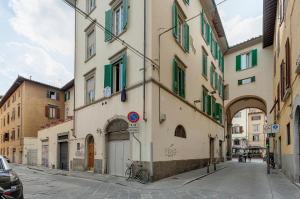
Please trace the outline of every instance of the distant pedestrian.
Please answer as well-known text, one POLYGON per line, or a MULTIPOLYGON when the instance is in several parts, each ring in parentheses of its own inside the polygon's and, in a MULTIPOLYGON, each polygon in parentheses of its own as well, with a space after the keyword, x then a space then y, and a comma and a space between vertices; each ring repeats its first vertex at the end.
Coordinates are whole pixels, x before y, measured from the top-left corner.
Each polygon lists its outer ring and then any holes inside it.
POLYGON ((247 154, 245 153, 243 154, 244 158, 244 162, 246 163, 247 158, 247 154))
POLYGON ((248 153, 248 158, 251 163, 252 155, 251 153, 250 153, 248 153))

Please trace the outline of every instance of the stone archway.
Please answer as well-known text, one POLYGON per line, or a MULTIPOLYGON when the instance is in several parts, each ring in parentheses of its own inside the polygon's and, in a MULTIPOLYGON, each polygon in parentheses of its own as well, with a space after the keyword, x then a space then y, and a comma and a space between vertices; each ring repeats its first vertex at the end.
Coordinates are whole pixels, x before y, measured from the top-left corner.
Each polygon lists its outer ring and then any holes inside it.
POLYGON ((86 166, 87 170, 92 170, 90 171, 94 170, 94 166, 95 158, 94 156, 95 152, 95 143, 93 135, 87 135, 86 140, 86 166))
POLYGON ((294 121, 294 140, 295 162, 295 181, 300 182, 300 96, 297 96, 295 100, 293 117, 294 121))
POLYGON ((225 118, 226 116, 225 122, 227 134, 226 139, 227 137, 227 159, 231 159, 232 153, 232 138, 231 134, 232 124, 232 120, 236 113, 237 113, 242 110, 249 108, 255 108, 260 110, 263 112, 267 115, 267 104, 264 99, 260 97, 251 95, 246 95, 244 96, 238 97, 232 100, 226 104, 225 109, 225 118))
POLYGON ((106 156, 106 173, 117 176, 124 176, 125 174, 126 169, 126 165, 131 156, 130 149, 130 135, 128 129, 128 122, 122 117, 123 118, 117 117, 116 117, 109 121, 108 122, 105 128, 105 134, 106 156))

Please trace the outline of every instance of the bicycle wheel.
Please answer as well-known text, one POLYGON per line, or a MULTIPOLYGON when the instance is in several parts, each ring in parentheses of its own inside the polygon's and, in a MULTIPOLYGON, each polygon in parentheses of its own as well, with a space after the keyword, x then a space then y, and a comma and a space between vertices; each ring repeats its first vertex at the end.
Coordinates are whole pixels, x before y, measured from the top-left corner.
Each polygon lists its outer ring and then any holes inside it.
POLYGON ((145 184, 149 182, 149 174, 148 170, 144 169, 140 169, 137 174, 136 177, 137 181, 143 184, 145 184))
POLYGON ((131 166, 127 168, 125 172, 125 176, 127 179, 128 181, 131 177, 132 179, 132 167, 131 166))

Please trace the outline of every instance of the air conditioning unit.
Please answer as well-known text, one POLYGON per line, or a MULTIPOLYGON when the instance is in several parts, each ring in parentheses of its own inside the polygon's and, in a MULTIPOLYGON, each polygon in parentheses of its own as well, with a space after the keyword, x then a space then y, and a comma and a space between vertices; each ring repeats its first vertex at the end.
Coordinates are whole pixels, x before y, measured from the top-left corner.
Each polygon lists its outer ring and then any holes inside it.
POLYGON ((296 65, 296 73, 300 75, 300 57, 299 55, 296 65))
POLYGON ((292 90, 293 89, 289 88, 288 89, 287 88, 283 98, 283 101, 286 101, 289 97, 291 94, 292 90))

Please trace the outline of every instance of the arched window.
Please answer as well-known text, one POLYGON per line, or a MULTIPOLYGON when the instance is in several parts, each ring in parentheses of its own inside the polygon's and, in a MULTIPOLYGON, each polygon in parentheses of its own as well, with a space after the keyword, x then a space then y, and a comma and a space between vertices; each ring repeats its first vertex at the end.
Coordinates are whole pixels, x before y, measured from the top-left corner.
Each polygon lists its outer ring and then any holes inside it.
POLYGON ((175 130, 175 136, 177 137, 186 138, 186 132, 183 126, 182 125, 178 125, 175 130))
POLYGON ((234 145, 240 145, 240 140, 239 139, 235 139, 234 141, 234 145))

